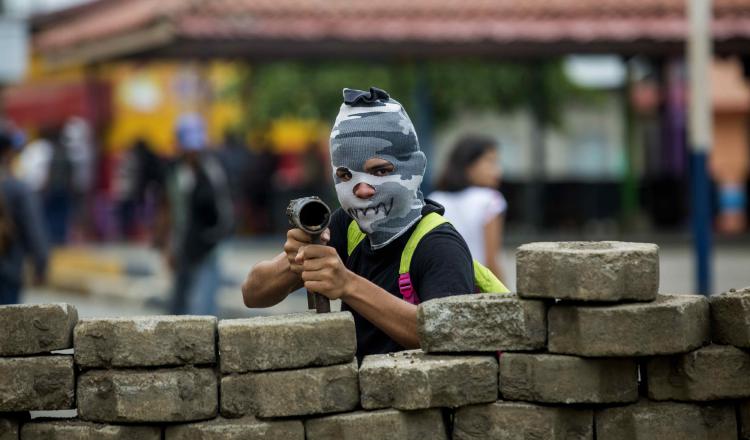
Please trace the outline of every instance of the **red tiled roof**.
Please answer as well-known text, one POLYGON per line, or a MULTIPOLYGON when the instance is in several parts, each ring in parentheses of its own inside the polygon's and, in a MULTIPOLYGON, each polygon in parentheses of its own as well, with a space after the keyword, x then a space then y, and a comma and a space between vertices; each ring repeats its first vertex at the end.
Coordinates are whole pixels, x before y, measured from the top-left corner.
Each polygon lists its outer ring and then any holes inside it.
MULTIPOLYGON (((685 0, 107 0, 100 0, 98 5, 64 21, 57 22, 38 32, 35 41, 40 50, 47 52, 129 33, 149 24, 170 23, 175 39, 186 40, 217 41, 223 40, 324 42, 445 43, 469 44, 479 42, 504 44, 569 42, 610 44, 637 41, 669 43, 681 43, 686 33, 685 0)), ((713 32, 717 40, 750 40, 750 0, 714 0, 713 32)))

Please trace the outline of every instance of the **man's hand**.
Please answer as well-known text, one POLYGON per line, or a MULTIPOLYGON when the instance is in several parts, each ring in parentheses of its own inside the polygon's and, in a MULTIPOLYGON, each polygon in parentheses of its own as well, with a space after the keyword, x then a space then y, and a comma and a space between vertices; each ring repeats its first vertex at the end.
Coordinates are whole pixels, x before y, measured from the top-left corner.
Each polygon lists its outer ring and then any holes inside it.
POLYGON ((300 249, 295 259, 295 265, 302 267, 301 277, 304 282, 304 287, 316 293, 321 294, 331 299, 343 299, 347 292, 347 288, 351 278, 354 274, 347 269, 341 260, 336 250, 332 247, 320 245, 307 245, 300 249))
MULTIPOLYGON (((300 229, 295 228, 288 231, 287 234, 287 239, 283 248, 290 266, 290 270, 295 273, 301 275, 303 271, 302 264, 295 261, 301 248, 311 244, 312 240, 311 236, 300 229)), ((321 244, 326 244, 330 239, 330 230, 326 229, 321 235, 321 244)))

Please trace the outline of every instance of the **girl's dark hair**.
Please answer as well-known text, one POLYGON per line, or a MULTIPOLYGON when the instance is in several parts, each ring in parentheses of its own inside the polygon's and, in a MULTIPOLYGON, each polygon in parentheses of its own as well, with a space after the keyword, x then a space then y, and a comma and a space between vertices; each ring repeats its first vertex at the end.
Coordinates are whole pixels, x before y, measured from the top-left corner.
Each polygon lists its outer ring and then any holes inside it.
POLYGON ((497 149, 497 142, 491 138, 480 136, 467 136, 460 139, 455 145, 446 161, 441 174, 437 182, 436 189, 442 191, 454 192, 459 191, 471 186, 467 174, 467 168, 486 153, 497 149))

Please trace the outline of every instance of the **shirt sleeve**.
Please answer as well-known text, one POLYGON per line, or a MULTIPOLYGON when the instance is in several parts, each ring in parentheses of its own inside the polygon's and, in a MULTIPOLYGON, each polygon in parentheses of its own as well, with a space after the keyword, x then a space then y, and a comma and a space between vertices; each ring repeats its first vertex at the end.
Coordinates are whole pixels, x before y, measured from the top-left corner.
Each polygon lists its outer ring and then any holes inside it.
POLYGON ((483 224, 486 224, 497 216, 504 213, 507 209, 507 202, 503 195, 499 191, 493 190, 488 190, 486 193, 486 202, 483 220, 483 224))
POLYGON ((463 239, 450 224, 444 224, 423 237, 416 249, 411 264, 410 272, 414 286, 421 302, 442 297, 474 293, 474 277, 472 259, 469 249, 463 239))

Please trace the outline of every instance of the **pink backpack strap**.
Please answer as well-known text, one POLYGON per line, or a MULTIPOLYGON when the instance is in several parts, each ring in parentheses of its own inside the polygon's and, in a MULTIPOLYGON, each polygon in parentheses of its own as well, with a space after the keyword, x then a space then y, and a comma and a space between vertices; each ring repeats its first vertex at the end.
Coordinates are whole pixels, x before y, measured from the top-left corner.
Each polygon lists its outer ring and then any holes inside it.
POLYGON ((415 290, 414 290, 410 276, 409 272, 405 273, 399 274, 399 281, 398 279, 399 290, 402 295, 404 300, 412 304, 417 305, 419 304, 419 299, 415 290))

